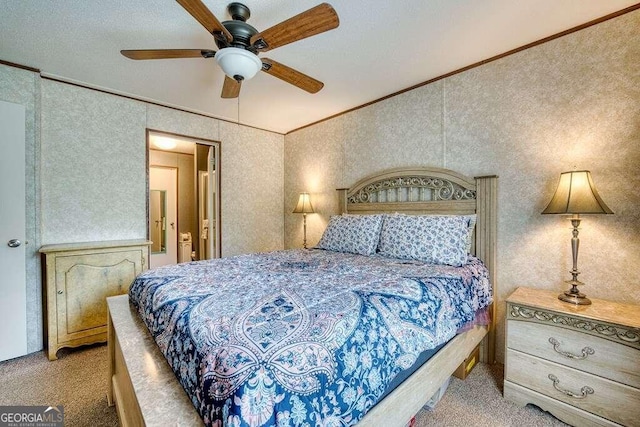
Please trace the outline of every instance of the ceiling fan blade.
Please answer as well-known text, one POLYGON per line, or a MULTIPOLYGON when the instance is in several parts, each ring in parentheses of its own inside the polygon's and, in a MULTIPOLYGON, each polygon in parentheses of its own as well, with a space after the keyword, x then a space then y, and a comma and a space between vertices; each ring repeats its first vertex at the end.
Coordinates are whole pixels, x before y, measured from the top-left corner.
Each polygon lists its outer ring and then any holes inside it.
POLYGON ((215 16, 204 4, 201 0, 176 0, 180 5, 202 25, 207 29, 207 31, 216 37, 216 36, 220 37, 224 36, 228 42, 232 41, 233 37, 229 31, 225 28, 215 16))
POLYGON ((121 50, 121 54, 128 58, 136 60, 161 59, 192 58, 207 58, 214 57, 216 52, 212 50, 198 49, 151 49, 147 50, 121 50))
POLYGON ((235 80, 225 75, 225 78, 222 90, 221 97, 224 98, 237 98, 239 95, 241 87, 241 82, 235 80))
POLYGON ((268 58, 262 58, 263 66, 261 70, 286 82, 298 87, 310 93, 316 93, 323 88, 324 84, 321 82, 294 69, 268 58))
POLYGON ((323 3, 297 15, 253 36, 249 42, 260 51, 266 51, 324 32, 338 27, 339 23, 339 18, 332 6, 326 3, 323 3))

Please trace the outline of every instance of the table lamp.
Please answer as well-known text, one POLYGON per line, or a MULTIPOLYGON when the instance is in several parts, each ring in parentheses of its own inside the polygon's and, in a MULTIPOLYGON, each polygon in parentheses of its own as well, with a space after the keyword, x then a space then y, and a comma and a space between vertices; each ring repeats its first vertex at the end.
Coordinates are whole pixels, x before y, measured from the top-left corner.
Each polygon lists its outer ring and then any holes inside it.
POLYGON ((571 288, 558 296, 559 300, 579 305, 587 305, 592 303, 586 296, 578 290, 578 286, 585 284, 578 280, 577 260, 579 247, 578 230, 581 214, 614 214, 600 197, 592 180, 590 171, 581 171, 562 172, 554 195, 542 214, 556 214, 571 215, 570 219, 573 227, 573 236, 571 242, 572 249, 573 267, 571 271, 572 279, 565 281, 571 288))
POLYGON ((315 212, 310 202, 310 198, 308 193, 304 192, 299 195, 298 202, 293 212, 294 213, 303 213, 303 224, 304 229, 303 240, 303 248, 307 250, 306 229, 306 215, 309 213, 315 213, 315 212))

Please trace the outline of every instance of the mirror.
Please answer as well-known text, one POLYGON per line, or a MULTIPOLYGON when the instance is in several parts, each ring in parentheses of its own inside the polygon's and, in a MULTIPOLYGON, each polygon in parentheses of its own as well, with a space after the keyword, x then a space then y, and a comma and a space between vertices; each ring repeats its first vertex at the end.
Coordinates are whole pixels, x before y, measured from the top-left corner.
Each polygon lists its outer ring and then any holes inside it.
POLYGON ((166 192, 161 190, 149 190, 149 210, 150 218, 149 223, 150 227, 150 240, 153 242, 151 246, 151 254, 166 253, 166 192))

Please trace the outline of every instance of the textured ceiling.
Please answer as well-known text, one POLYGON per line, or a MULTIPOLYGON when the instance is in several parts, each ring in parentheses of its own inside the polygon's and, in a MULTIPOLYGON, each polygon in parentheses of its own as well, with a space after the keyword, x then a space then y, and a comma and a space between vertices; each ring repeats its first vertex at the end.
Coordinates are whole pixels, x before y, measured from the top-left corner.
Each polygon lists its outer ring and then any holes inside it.
MULTIPOLYGON (((638 0, 368 0, 329 0, 339 15, 340 25, 337 29, 270 51, 268 57, 325 82, 325 87, 314 96, 263 73, 244 83, 239 100, 220 98, 224 75, 213 59, 195 59, 132 61, 119 54, 120 49, 186 48, 217 49, 212 37, 175 0, 0 0, 0 59, 39 69, 43 74, 194 111, 243 124, 284 133, 474 63, 541 39, 633 5, 638 0)), ((248 23, 262 30, 318 4, 318 0, 244 0, 253 13, 248 23)), ((220 21, 227 20, 226 1, 203 0, 220 21)))

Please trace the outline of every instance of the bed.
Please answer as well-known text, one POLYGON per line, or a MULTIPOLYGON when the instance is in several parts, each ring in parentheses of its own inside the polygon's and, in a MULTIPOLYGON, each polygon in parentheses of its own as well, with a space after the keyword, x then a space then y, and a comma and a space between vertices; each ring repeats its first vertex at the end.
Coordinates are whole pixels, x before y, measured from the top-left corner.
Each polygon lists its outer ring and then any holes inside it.
MULTIPOLYGON (((424 305, 429 301, 418 301, 416 287, 425 284, 414 277, 435 276, 439 287, 445 286, 453 267, 427 268, 420 264, 389 259, 371 261, 372 257, 313 250, 309 251, 289 251, 223 260, 217 263, 216 271, 228 270, 225 277, 236 275, 240 265, 249 265, 249 271, 257 272, 265 270, 261 276, 266 293, 260 296, 263 305, 253 308, 239 323, 210 327, 209 333, 202 332, 203 339, 214 342, 222 336, 228 340, 231 331, 237 332, 232 355, 226 353, 222 360, 241 361, 239 367, 234 365, 227 377, 218 375, 215 389, 207 389, 210 395, 229 396, 229 389, 237 388, 238 378, 253 373, 253 388, 234 398, 244 410, 270 394, 271 400, 283 401, 284 394, 274 395, 274 380, 297 393, 288 397, 292 406, 286 412, 294 426, 300 423, 301 402, 297 395, 303 396, 319 389, 329 394, 328 400, 336 400, 336 391, 325 390, 325 385, 335 383, 335 377, 349 378, 350 372, 335 372, 327 367, 337 361, 329 352, 341 348, 342 369, 353 369, 344 356, 349 348, 346 338, 356 336, 359 327, 353 314, 368 311, 357 305, 381 299, 380 292, 389 300, 375 312, 386 318, 379 323, 388 326, 381 334, 401 334, 412 327, 387 308, 408 303, 397 299, 404 294, 411 295, 415 303, 424 305), (295 314, 282 333, 292 335, 289 341, 274 341, 270 335, 266 339, 255 320, 268 312, 278 312, 283 307, 295 314), (306 300, 315 300, 313 292, 336 294, 325 298, 324 307, 317 311, 299 309, 305 294, 303 287, 296 288, 295 283, 302 278, 314 285, 306 300), (359 277, 362 282, 352 285, 360 288, 338 291, 338 285, 345 276, 359 277), (304 355, 305 349, 311 353, 301 366, 293 366, 296 355, 304 355), (349 298, 355 294, 369 294, 372 285, 377 287, 375 298, 349 298), (410 278, 390 290, 391 276, 410 278), (324 337, 321 343, 309 343, 303 333, 324 337), (275 289, 278 282, 283 289, 269 300, 268 288, 275 289), (261 353, 269 357, 275 368, 258 360, 261 353), (273 262, 266 267, 266 257, 276 258, 275 271, 273 262), (319 287, 325 282, 331 284, 330 288, 319 287)), ((172 316, 193 302, 190 320, 211 309, 211 301, 221 300, 224 295, 208 292, 204 301, 194 296, 198 288, 186 279, 180 286, 165 286, 157 283, 163 275, 155 271, 133 283, 131 293, 132 305, 126 295, 109 299, 109 346, 110 364, 108 398, 110 404, 115 404, 122 425, 199 425, 203 422, 183 389, 193 388, 188 379, 199 368, 185 365, 181 373, 180 363, 166 352, 175 347, 187 346, 182 339, 168 338, 180 322, 170 320, 172 316), (155 313, 142 303, 146 301, 179 301, 168 311, 155 313), (187 292, 182 297, 176 293, 178 288, 187 292), (167 363, 167 359, 172 363, 176 376, 167 363)), ((413 168, 387 171, 361 181, 349 189, 339 189, 340 211, 345 214, 477 214, 477 222, 470 249, 495 276, 495 239, 496 177, 467 178, 449 170, 428 168, 413 168)), ((367 406, 336 418, 336 425, 356 420, 369 410, 357 425, 405 425, 474 348, 482 341, 482 360, 493 361, 494 331, 486 326, 476 325, 455 336, 456 328, 470 320, 462 315, 450 326, 437 328, 422 336, 421 341, 443 343, 439 351, 371 409, 367 406)), ((167 268, 165 276, 203 277, 204 264, 193 263, 167 268), (187 275, 185 269, 193 270, 187 275)), ((243 421, 259 425, 275 419, 274 413, 264 410, 247 410, 248 417, 243 421)), ((411 365, 418 350, 401 353, 405 365, 411 365)), ((314 419, 324 412, 323 422, 331 418, 323 400, 314 419)), ((238 305, 242 305, 247 289, 237 286, 238 305)), ((372 380, 380 391, 378 369, 372 380)), ((475 271, 476 258, 470 257, 469 268, 475 271)), ((217 313, 234 302, 215 308, 217 313)), ((196 336, 200 333, 196 327, 190 331, 196 336)), ((206 417, 212 413, 198 409, 206 417)), ((204 366, 200 359, 195 365, 204 366)))

